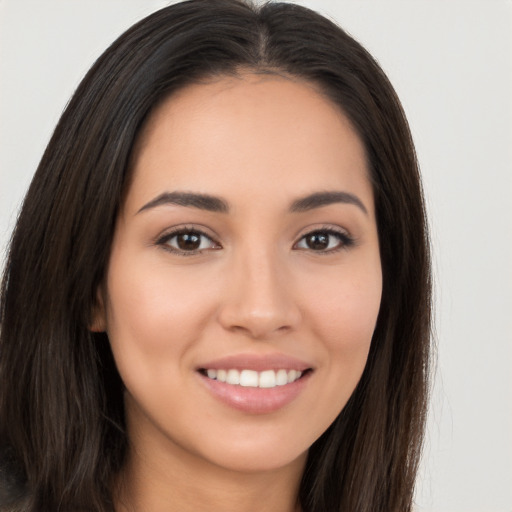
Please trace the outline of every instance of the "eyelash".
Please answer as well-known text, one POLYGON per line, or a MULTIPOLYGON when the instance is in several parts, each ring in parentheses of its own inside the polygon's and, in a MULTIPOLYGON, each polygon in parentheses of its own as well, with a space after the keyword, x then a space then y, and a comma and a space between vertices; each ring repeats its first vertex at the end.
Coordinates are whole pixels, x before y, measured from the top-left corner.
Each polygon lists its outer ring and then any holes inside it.
POLYGON ((161 246, 169 252, 183 256, 191 256, 200 254, 206 250, 217 250, 221 248, 220 244, 214 241, 211 236, 207 234, 203 231, 195 227, 189 227, 185 226, 174 229, 164 234, 156 240, 156 245, 161 246), (184 250, 170 246, 169 242, 174 238, 181 235, 194 235, 200 238, 206 238, 211 241, 211 247, 203 248, 204 249, 184 250))
POLYGON ((298 242, 294 243, 294 248, 300 243, 306 240, 307 237, 311 237, 313 235, 327 235, 329 238, 334 237, 338 239, 338 242, 336 246, 326 250, 315 250, 307 247, 298 249, 301 250, 308 250, 319 255, 329 255, 342 250, 347 250, 355 245, 355 240, 348 232, 335 229, 331 227, 324 227, 312 230, 301 236, 298 242))
MULTIPOLYGON (((161 246, 169 252, 183 256, 193 256, 202 253, 207 250, 218 250, 222 248, 212 237, 196 227, 180 227, 164 234, 155 241, 156 245, 161 246), (192 235, 198 237, 200 241, 200 246, 202 243, 201 238, 207 238, 210 242, 210 247, 187 250, 180 249, 177 247, 172 247, 169 243, 172 239, 181 235, 192 235)), ((337 230, 330 227, 324 227, 307 232, 301 236, 299 241, 294 244, 294 249, 308 251, 320 255, 326 255, 335 253, 341 250, 346 250, 355 245, 355 239, 345 231, 337 230), (330 238, 334 237, 338 239, 337 245, 326 250, 315 250, 308 247, 296 247, 301 243, 313 235, 317 236, 321 235, 329 237, 328 246, 331 242, 330 238)))

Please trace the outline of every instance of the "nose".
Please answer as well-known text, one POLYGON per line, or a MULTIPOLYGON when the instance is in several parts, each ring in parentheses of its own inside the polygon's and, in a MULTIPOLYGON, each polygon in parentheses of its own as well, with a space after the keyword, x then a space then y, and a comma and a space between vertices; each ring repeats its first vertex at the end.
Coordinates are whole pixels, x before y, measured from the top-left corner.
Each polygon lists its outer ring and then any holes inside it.
POLYGON ((229 331, 237 331, 255 339, 264 339, 269 338, 279 333, 288 332, 297 328, 301 318, 300 310, 293 292, 293 280, 291 275, 270 251, 258 251, 260 252, 242 255, 234 262, 229 271, 226 286, 226 292, 220 308, 218 318, 221 325, 229 331))

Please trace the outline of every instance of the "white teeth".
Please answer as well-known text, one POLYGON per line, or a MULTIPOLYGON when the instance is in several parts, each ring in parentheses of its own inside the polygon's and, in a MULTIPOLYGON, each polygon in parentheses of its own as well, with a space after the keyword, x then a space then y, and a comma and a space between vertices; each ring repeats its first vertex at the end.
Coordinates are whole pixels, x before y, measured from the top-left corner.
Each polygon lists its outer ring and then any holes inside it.
POLYGON ((287 376, 288 381, 290 381, 292 382, 300 377, 301 373, 301 372, 292 369, 288 371, 287 376))
POLYGON ((245 387, 271 388, 292 383, 301 377, 302 372, 297 370, 287 370, 283 369, 277 370, 267 370, 260 372, 252 370, 244 370, 240 371, 235 369, 207 369, 206 373, 209 378, 233 385, 239 385, 245 387))
POLYGON ((264 371, 259 374, 259 387, 262 388, 272 388, 276 386, 276 375, 274 371, 272 370, 266 370, 268 371, 264 371))
POLYGON ((288 383, 288 378, 287 371, 283 369, 276 371, 276 385, 281 386, 279 385, 284 385, 288 383))
POLYGON ((240 374, 239 370, 231 369, 227 371, 227 376, 226 381, 228 384, 237 385, 240 383, 240 374))
POLYGON ((246 387, 258 387, 258 373, 257 371, 249 370, 243 370, 240 374, 240 385, 246 387))

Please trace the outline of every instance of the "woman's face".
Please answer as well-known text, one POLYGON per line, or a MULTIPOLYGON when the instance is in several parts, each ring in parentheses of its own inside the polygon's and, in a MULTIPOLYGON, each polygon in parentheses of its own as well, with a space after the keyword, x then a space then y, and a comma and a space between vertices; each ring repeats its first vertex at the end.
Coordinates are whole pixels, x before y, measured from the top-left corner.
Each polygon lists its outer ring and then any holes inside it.
POLYGON ((94 329, 107 330, 115 359, 126 388, 127 429, 136 450, 150 458, 180 457, 239 471, 265 471, 303 462, 308 449, 340 413, 356 386, 365 365, 381 299, 381 268, 373 198, 363 146, 346 117, 310 84, 280 77, 247 74, 239 78, 226 78, 186 88, 163 103, 152 116, 135 150, 133 178, 117 223, 108 270, 94 329))

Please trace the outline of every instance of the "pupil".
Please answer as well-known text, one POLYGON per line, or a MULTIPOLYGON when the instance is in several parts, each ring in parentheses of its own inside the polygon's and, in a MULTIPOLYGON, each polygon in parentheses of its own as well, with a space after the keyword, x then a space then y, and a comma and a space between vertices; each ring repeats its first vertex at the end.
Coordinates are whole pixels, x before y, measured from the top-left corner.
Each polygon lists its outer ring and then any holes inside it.
POLYGON ((184 234, 180 234, 177 239, 178 245, 180 249, 185 250, 195 250, 199 248, 200 244, 200 236, 196 234, 186 233, 184 234))
POLYGON ((317 250, 322 250, 327 248, 329 244, 329 235, 325 233, 316 233, 308 236, 307 240, 307 244, 310 249, 317 250))

